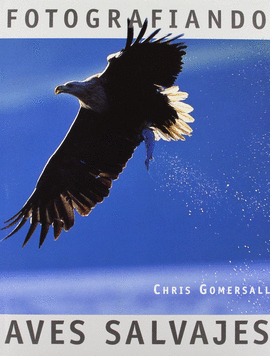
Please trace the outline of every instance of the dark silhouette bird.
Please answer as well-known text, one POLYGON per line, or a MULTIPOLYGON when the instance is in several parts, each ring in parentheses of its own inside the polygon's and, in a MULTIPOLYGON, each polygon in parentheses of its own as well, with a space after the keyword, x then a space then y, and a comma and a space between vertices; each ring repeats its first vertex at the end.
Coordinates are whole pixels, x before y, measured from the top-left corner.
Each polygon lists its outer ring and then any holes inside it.
POLYGON ((193 118, 188 114, 194 109, 189 105, 182 102, 189 94, 180 91, 177 86, 172 86, 182 69, 182 58, 185 54, 185 45, 176 41, 181 35, 174 38, 164 37, 160 39, 154 39, 159 30, 154 31, 148 38, 142 40, 147 27, 146 20, 137 38, 133 43, 133 29, 128 19, 128 32, 125 48, 107 58, 108 64, 104 71, 90 77, 83 81, 73 81, 56 87, 55 94, 66 93, 76 96, 80 103, 79 111, 65 138, 47 163, 32 194, 20 211, 6 222, 5 229, 18 224, 6 238, 14 234, 30 219, 30 227, 23 244, 26 244, 40 223, 41 227, 39 246, 43 244, 50 226, 53 226, 55 240, 59 237, 62 230, 68 230, 74 225, 74 209, 83 216, 87 216, 95 206, 108 196, 113 180, 117 179, 136 148, 144 140, 146 144, 147 156, 145 163, 148 168, 152 155, 155 140, 184 140, 183 135, 189 135, 192 131, 187 122, 193 122, 193 118))

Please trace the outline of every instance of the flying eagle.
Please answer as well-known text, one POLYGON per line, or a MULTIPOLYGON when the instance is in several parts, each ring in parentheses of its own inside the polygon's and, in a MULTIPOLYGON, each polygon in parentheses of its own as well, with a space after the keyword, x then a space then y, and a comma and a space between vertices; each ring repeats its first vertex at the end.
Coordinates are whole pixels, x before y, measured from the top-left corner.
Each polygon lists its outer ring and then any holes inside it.
POLYGON ((172 86, 182 69, 182 58, 185 54, 186 45, 175 41, 183 35, 172 38, 168 35, 160 39, 154 39, 159 30, 154 31, 148 38, 142 40, 147 27, 147 19, 137 38, 133 43, 133 27, 128 19, 128 30, 126 44, 122 50, 107 57, 108 64, 104 71, 81 81, 72 81, 55 88, 55 94, 68 93, 78 98, 80 105, 78 113, 65 138, 46 164, 31 195, 21 210, 6 222, 8 228, 18 223, 16 227, 6 238, 14 234, 30 219, 30 227, 23 244, 27 243, 38 225, 41 224, 39 248, 43 243, 52 224, 56 240, 63 230, 68 231, 74 224, 74 209, 83 216, 87 216, 95 206, 108 196, 113 180, 116 180, 132 156, 135 149, 141 142, 145 141, 147 154, 145 163, 148 168, 152 155, 155 140, 184 140, 184 135, 190 136, 192 130, 188 123, 195 121, 189 114, 194 108, 183 102, 189 94, 179 91, 178 86, 172 86))

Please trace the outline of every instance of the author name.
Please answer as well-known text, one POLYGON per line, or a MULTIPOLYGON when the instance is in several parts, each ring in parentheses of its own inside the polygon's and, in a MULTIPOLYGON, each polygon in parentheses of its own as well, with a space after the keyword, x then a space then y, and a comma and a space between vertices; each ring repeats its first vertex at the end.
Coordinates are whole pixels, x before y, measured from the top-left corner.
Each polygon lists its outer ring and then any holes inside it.
MULTIPOLYGON (((213 286, 205 284, 200 284, 197 290, 200 294, 205 295, 270 295, 270 288, 267 286, 224 286, 220 285, 213 286)), ((155 284, 153 290, 155 295, 186 295, 191 294, 194 289, 191 288, 191 286, 170 286, 158 284, 155 284)))

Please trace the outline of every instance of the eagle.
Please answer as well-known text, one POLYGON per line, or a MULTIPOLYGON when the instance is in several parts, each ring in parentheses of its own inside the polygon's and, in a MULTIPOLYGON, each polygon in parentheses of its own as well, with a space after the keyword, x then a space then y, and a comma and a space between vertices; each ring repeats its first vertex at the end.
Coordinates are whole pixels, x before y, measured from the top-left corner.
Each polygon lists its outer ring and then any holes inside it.
POLYGON ((55 241, 63 230, 68 231, 74 224, 75 209, 81 216, 87 216, 97 204, 102 202, 109 194, 112 182, 117 179, 138 146, 144 140, 146 147, 146 166, 149 170, 149 162, 152 158, 155 140, 185 140, 184 135, 190 136, 192 131, 188 123, 195 121, 189 113, 194 109, 184 101, 189 95, 185 92, 179 91, 179 87, 173 85, 182 68, 186 45, 178 40, 182 35, 171 38, 171 34, 156 40, 159 28, 143 40, 147 27, 146 19, 135 41, 132 22, 128 19, 126 44, 122 50, 107 57, 108 64, 102 73, 95 74, 82 81, 71 81, 55 87, 55 94, 66 93, 77 97, 80 107, 77 115, 64 139, 45 165, 33 192, 20 211, 5 223, 4 229, 17 225, 5 239, 13 235, 30 219, 30 226, 22 246, 28 242, 39 224, 41 225, 39 247, 41 247, 52 225, 55 241))

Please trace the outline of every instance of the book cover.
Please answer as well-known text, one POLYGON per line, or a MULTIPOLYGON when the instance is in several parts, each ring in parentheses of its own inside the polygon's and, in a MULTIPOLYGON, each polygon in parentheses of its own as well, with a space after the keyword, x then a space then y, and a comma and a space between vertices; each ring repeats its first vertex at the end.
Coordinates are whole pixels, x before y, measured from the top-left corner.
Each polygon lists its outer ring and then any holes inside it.
MULTIPOLYGON (((30 354, 43 355, 71 355, 77 352, 81 355, 170 355, 187 354, 191 355, 268 354, 270 277, 269 272, 269 122, 270 56, 269 29, 270 17, 268 1, 166 1, 95 1, 41 2, 6 1, 1 6, 0 108, 1 112, 1 226, 21 209, 33 191, 46 164, 66 136, 80 108, 78 98, 65 94, 55 95, 55 88, 71 81, 81 81, 105 70, 108 56, 126 47, 128 17, 134 26, 134 42, 148 18, 148 24, 142 41, 160 28, 152 41, 170 34, 168 38, 184 35, 172 42, 186 44, 182 68, 173 85, 181 91, 181 108, 194 119, 185 123, 192 129, 184 132, 184 140, 169 140, 161 133, 155 142, 153 156, 146 167, 147 152, 145 142, 140 143, 118 179, 96 173, 95 178, 113 178, 110 194, 85 217, 76 212, 74 226, 55 240, 52 226, 40 248, 40 225, 22 249, 32 219, 13 235, 1 243, 0 256, 0 355, 30 354)), ((84 138, 88 135, 95 144, 95 158, 108 143, 106 135, 102 146, 91 130, 79 134, 84 138)), ((135 77, 130 73, 130 84, 123 88, 123 96, 134 89, 135 77)), ((51 181, 52 188, 60 178, 58 172, 51 181)), ((165 73, 171 70, 170 58, 163 69, 165 73)), ((3 239, 11 232, 10 228, 0 232, 3 239)), ((97 103, 103 100, 100 90, 97 94, 97 103)), ((63 159, 59 159, 57 167, 64 167, 63 159)), ((162 61, 158 54, 154 61, 162 61)), ((47 184, 45 192, 51 192, 47 184)))

